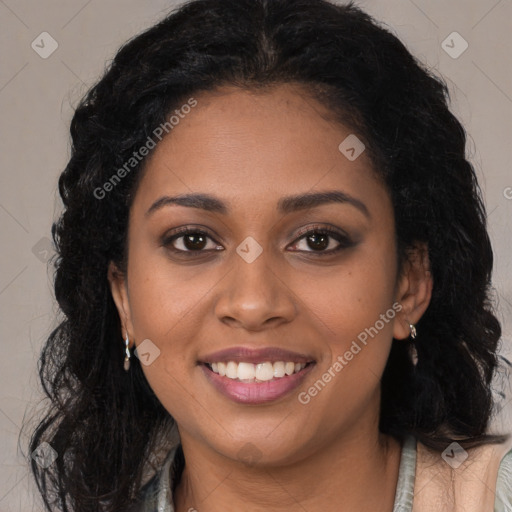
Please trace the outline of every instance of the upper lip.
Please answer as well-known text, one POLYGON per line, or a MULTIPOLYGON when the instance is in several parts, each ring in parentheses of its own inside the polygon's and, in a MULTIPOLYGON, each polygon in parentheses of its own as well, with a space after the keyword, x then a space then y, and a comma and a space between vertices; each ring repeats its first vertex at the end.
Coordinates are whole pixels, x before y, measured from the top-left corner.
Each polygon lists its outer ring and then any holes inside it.
POLYGON ((265 362, 276 362, 278 361, 300 363, 306 363, 314 361, 312 357, 306 354, 291 351, 277 347, 269 347, 256 349, 240 346, 238 347, 233 347, 214 352, 199 358, 199 363, 227 362, 231 361, 238 362, 260 363, 265 362))

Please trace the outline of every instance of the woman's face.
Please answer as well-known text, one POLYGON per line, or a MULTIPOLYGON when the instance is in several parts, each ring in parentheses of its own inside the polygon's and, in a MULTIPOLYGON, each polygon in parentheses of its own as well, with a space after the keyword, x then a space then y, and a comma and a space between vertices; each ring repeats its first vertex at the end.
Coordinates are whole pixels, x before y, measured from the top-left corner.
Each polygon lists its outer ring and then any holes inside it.
POLYGON ((338 149, 351 131, 324 119, 322 106, 288 86, 280 86, 269 92, 257 94, 233 88, 195 96, 197 103, 163 139, 149 159, 130 211, 127 276, 108 275, 123 324, 137 345, 144 343, 138 351, 147 380, 164 407, 177 421, 183 442, 191 442, 233 459, 252 459, 275 464, 304 457, 342 435, 355 439, 377 429, 380 381, 393 339, 408 336, 408 282, 398 276, 393 210, 388 193, 375 176, 365 151, 356 158, 359 147, 338 149), (180 203, 165 199, 184 195, 203 197, 180 203), (187 226, 192 234, 177 233, 187 226))

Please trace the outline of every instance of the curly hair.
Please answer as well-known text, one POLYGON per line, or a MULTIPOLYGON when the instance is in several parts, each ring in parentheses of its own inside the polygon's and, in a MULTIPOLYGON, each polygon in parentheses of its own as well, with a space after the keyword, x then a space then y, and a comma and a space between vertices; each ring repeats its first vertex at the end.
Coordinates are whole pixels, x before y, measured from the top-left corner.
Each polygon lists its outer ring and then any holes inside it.
POLYGON ((337 5, 325 0, 193 0, 172 11, 165 19, 123 45, 103 75, 80 102, 71 121, 72 154, 58 182, 64 210, 51 229, 58 256, 55 262, 55 294, 63 317, 46 342, 39 361, 40 378, 50 405, 31 437, 31 452, 45 440, 60 454, 51 467, 42 470, 32 459, 31 466, 46 507, 65 511, 122 510, 135 498, 149 469, 156 469, 155 454, 166 451, 166 438, 176 424, 152 391, 136 358, 129 373, 122 371, 123 344, 120 319, 108 286, 107 269, 111 261, 126 270, 128 213, 144 168, 143 159, 101 198, 98 192, 169 116, 192 95, 227 85, 257 90, 287 83, 298 84, 329 109, 335 119, 351 129, 365 144, 374 168, 390 192, 396 221, 397 259, 403 263, 414 244, 426 242, 434 284, 430 305, 418 324, 418 337, 414 340, 419 359, 416 367, 410 362, 408 341, 394 343, 381 381, 380 430, 401 440, 409 433, 434 450, 442 451, 454 439, 466 448, 503 441, 508 437, 487 434, 493 404, 490 384, 498 363, 497 349, 501 331, 489 294, 493 259, 482 198, 473 167, 465 156, 466 132, 450 110, 447 84, 415 59, 397 37, 354 4, 337 5))

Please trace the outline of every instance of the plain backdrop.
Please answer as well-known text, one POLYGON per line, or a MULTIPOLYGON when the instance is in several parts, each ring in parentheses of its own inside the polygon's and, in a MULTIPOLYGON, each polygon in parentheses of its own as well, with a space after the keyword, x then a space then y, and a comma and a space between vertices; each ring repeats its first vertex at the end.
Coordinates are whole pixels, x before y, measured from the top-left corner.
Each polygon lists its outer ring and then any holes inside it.
MULTIPOLYGON (((160 19, 178 3, 167 0, 0 0, 0 45, 2 57, 0 72, 1 142, 0 223, 2 236, 0 278, 1 341, 0 380, 0 512, 42 510, 28 467, 18 446, 18 437, 26 454, 27 435, 19 430, 25 415, 33 414, 41 395, 36 370, 40 349, 55 321, 56 310, 47 260, 52 255, 50 227, 62 207, 56 189, 58 177, 69 157, 69 125, 74 105, 99 76, 122 43, 160 19)), ((489 229, 495 251, 494 288, 504 332, 502 353, 510 357, 512 326, 511 232, 512 228, 512 70, 510 55, 512 51, 512 0, 359 0, 358 4, 388 26, 420 60, 447 80, 452 96, 452 109, 468 131, 468 156, 478 172, 488 214, 489 229)), ((510 432, 511 419, 502 414, 496 421, 506 421, 510 432)), ((502 405, 512 404, 512 396, 501 397, 502 405)))

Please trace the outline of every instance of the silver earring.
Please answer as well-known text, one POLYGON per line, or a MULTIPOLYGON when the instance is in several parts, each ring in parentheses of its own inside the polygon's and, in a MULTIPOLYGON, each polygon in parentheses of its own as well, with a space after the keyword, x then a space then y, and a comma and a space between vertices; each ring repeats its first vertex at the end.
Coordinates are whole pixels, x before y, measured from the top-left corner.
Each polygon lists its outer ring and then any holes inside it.
MULTIPOLYGON (((416 366, 418 361, 418 357, 417 350, 414 343, 411 343, 410 348, 410 354, 411 360, 413 365, 416 366)), ((415 339, 417 335, 417 331, 414 325, 415 324, 409 324, 410 332, 410 338, 415 339)))
POLYGON ((126 371, 128 371, 130 367, 130 356, 131 358, 129 347, 129 340, 128 333, 126 333, 125 346, 125 350, 124 369, 126 371))

